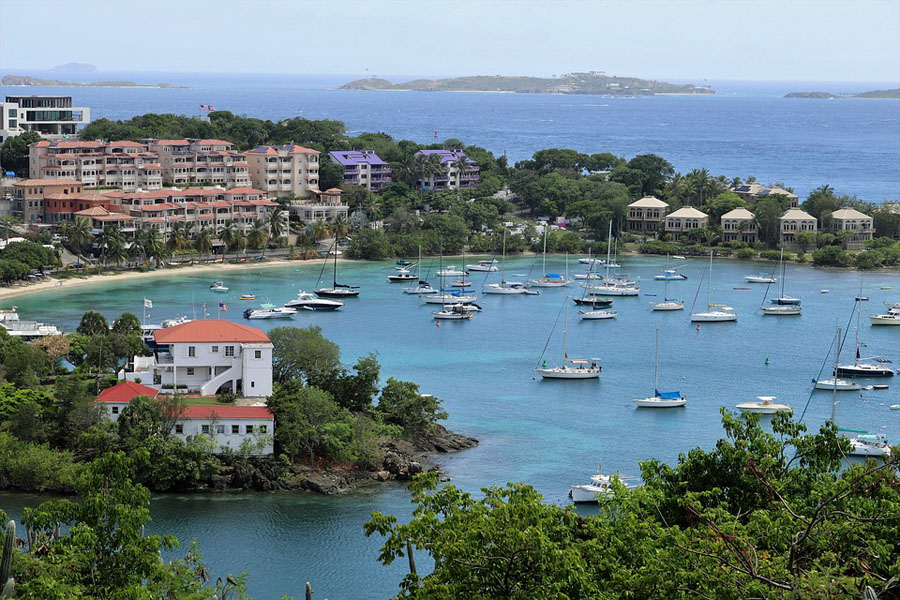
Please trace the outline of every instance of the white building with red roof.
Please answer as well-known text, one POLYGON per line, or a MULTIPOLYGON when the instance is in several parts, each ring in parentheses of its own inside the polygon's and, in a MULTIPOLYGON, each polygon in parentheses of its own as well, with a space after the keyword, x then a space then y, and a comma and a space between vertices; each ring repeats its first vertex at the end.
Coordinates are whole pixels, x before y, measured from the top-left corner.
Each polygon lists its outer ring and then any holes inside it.
POLYGON ((294 144, 286 144, 281 146, 261 146, 247 152, 246 156, 250 169, 250 179, 254 187, 268 192, 278 197, 293 195, 303 199, 319 189, 319 151, 294 144))
POLYGON ((266 397, 272 395, 272 343, 262 330, 226 320, 202 319, 154 331, 155 349, 153 357, 135 357, 132 370, 122 373, 127 381, 137 381, 162 392, 173 391, 211 396, 224 392, 235 393, 245 397, 266 397))
MULTIPOLYGON (((179 413, 169 434, 184 440, 201 435, 210 437, 214 442, 214 453, 220 453, 227 449, 234 451, 240 450, 244 444, 248 444, 252 454, 269 455, 273 454, 274 416, 265 405, 246 406, 224 405, 184 405, 179 408, 179 413)), ((116 423, 123 411, 135 397, 146 396, 155 400, 158 396, 159 392, 153 388, 130 381, 124 381, 103 391, 95 400, 105 408, 107 418, 116 423)))

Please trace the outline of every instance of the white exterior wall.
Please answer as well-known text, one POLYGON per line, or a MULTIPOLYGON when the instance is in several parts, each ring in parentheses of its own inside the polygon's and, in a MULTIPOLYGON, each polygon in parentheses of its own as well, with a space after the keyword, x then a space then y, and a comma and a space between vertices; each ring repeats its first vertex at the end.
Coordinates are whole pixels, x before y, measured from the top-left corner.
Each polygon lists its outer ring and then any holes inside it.
POLYGON ((272 374, 272 359, 273 345, 269 343, 244 343, 241 357, 243 376, 243 395, 248 397, 263 396, 269 396, 273 393, 272 374))
POLYGON ((254 454, 269 455, 273 454, 274 419, 226 419, 190 418, 192 419, 178 419, 172 433, 173 436, 184 440, 197 435, 208 435, 212 437, 215 445, 214 452, 220 453, 223 448, 229 448, 235 451, 239 450, 243 442, 248 439, 254 443, 262 438, 266 442, 261 451, 254 454), (252 433, 247 433, 247 426, 252 428, 252 433), (204 433, 203 426, 208 427, 208 431, 204 433), (235 426, 238 433, 233 433, 235 426), (179 425, 182 429, 179 434, 179 425), (261 429, 265 427, 265 433, 261 429))
POLYGON ((128 403, 107 402, 103 402, 104 408, 105 408, 108 420, 117 423, 119 417, 126 406, 128 406, 128 403))

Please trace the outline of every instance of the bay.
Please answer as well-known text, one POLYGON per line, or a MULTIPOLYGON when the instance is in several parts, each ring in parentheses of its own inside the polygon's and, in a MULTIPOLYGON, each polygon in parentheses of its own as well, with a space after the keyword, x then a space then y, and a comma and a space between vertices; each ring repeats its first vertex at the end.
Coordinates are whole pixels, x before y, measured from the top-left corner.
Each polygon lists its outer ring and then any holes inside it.
MULTIPOLYGON (((454 137, 484 147, 515 162, 530 157, 537 150, 556 146, 590 153, 609 152, 627 157, 654 152, 668 159, 681 172, 707 167, 714 175, 756 177, 764 184, 783 182, 802 197, 820 185, 829 184, 841 194, 855 195, 871 203, 900 198, 900 100, 825 100, 781 98, 786 92, 812 89, 842 92, 897 86, 889 83, 860 84, 768 82, 708 82, 720 93, 715 96, 665 96, 630 98, 541 94, 462 93, 342 91, 335 88, 357 76, 223 75, 172 73, 105 73, 91 77, 149 82, 163 81, 195 86, 189 89, 117 88, 0 87, 2 94, 71 94, 76 105, 90 106, 93 118, 124 119, 149 112, 198 115, 200 104, 241 115, 276 120, 297 116, 344 121, 350 135, 379 130, 399 139, 431 143, 454 137)), ((33 72, 33 76, 59 78, 56 74, 33 72)))
MULTIPOLYGON (((383 376, 416 381, 423 391, 440 396, 450 414, 447 426, 482 440, 477 449, 437 458, 455 484, 467 490, 519 481, 534 485, 549 502, 564 504, 569 485, 585 480, 602 460, 604 470, 638 475, 638 461, 654 458, 669 462, 696 446, 710 448, 722 434, 719 409, 771 393, 800 412, 809 402, 804 422, 814 430, 831 415, 831 393, 810 391, 812 378, 828 371, 835 325, 854 326, 853 299, 860 291, 860 273, 788 265, 785 293, 803 298, 804 315, 797 317, 765 317, 757 313, 766 286, 744 284, 744 275, 772 270, 773 264, 718 260, 714 266, 712 301, 732 305, 740 314, 738 323, 693 325, 688 316, 706 260, 676 261, 689 280, 669 283, 669 296, 686 300, 684 313, 655 313, 648 307, 663 294, 663 283, 651 279, 666 265, 663 256, 620 256, 623 270, 641 279, 642 297, 616 299, 617 320, 581 322, 570 309, 568 354, 602 358, 601 382, 554 382, 535 379, 532 373, 566 298, 581 288, 544 289, 538 297, 483 297, 485 310, 469 322, 434 324, 427 307, 385 280, 394 263, 343 262, 340 280, 362 286, 362 294, 336 313, 300 313, 293 325, 316 324, 340 346, 346 363, 370 351, 377 352, 383 376), (681 390, 688 399, 687 408, 669 411, 637 410, 630 399, 652 393, 655 329, 660 331, 660 388, 681 390)), ((305 580, 312 581, 320 598, 387 598, 395 591, 405 566, 380 567, 376 561, 379 539, 365 539, 361 527, 373 509, 407 518, 410 510, 407 493, 399 484, 386 484, 344 497, 324 498, 300 494, 154 495, 151 531, 175 533, 184 543, 197 538, 213 574, 250 572, 250 591, 259 599, 299 593, 305 580)), ((204 301, 211 315, 242 322, 240 294, 254 292, 258 299, 282 303, 315 286, 322 262, 308 262, 268 268, 226 271, 218 275, 179 273, 146 280, 100 282, 96 285, 29 294, 15 299, 23 318, 49 321, 71 331, 84 311, 97 308, 110 318, 126 310, 140 315, 144 297, 153 300, 152 321, 182 315, 202 317, 204 301), (226 314, 212 309, 223 297, 207 290, 214 277, 231 288, 226 314)), ((866 315, 884 311, 883 302, 900 300, 900 273, 895 270, 863 275, 862 337, 865 355, 888 355, 900 360, 900 328, 870 327, 866 315)), ((894 443, 900 436, 898 414, 887 407, 900 402, 900 385, 894 377, 890 390, 838 394, 837 419, 842 426, 886 433, 894 443)), ((523 256, 508 260, 507 274, 519 279, 538 271, 535 257, 523 256)), ((0 494, 0 507, 18 518, 22 506, 36 503, 35 495, 0 494)), ((551 364, 563 358, 560 324, 551 340, 546 358, 551 364)), ((565 272, 565 257, 548 257, 548 271, 565 272)), ((851 360, 855 338, 851 328, 843 357, 851 360)), ((253 322, 265 330, 285 323, 253 322)), ((477 290, 485 280, 473 273, 473 285, 477 290)), ((706 290, 702 288, 697 306, 705 302, 706 290)))

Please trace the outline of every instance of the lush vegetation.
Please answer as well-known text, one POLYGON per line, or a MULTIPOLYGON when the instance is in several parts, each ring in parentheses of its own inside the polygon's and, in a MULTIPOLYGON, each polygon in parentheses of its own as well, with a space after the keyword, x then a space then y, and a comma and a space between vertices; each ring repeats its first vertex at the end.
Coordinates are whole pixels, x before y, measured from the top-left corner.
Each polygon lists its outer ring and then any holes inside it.
POLYGON ((900 449, 887 459, 845 464, 849 443, 830 422, 813 435, 783 413, 772 418, 772 434, 761 428, 756 414, 739 419, 723 411, 726 435, 710 452, 697 448, 681 456, 674 467, 652 459, 641 464, 643 485, 630 490, 619 484, 611 495, 599 497, 599 516, 582 517, 571 509, 545 504, 535 489, 521 483, 489 488, 475 495, 449 485, 437 490, 437 478, 430 473, 411 484, 415 509, 408 524, 375 512, 365 532, 386 536, 379 560, 387 564, 406 555, 412 570, 402 583, 397 598, 541 599, 546 598, 794 598, 798 599, 895 598, 900 591, 900 483, 897 473, 900 449), (414 552, 427 552, 436 565, 432 573, 420 577, 415 569, 414 552))

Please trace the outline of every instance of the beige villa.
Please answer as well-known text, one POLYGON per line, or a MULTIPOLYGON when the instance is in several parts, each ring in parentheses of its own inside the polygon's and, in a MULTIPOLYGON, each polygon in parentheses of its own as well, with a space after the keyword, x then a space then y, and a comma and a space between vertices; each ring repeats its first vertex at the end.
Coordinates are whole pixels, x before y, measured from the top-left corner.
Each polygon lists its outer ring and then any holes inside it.
POLYGON ((708 223, 708 215, 692 207, 683 207, 668 215, 665 220, 665 232, 670 235, 672 240, 677 241, 684 234, 697 229, 707 227, 708 223))
POLYGON ((745 208, 740 207, 723 214, 721 218, 721 222, 723 241, 726 242, 736 241, 751 244, 755 243, 758 239, 758 229, 753 214, 745 208))
POLYGON ((810 233, 814 235, 817 233, 817 219, 804 211, 796 208, 793 208, 786 211, 780 219, 779 236, 779 243, 787 249, 791 250, 795 250, 799 249, 796 239, 797 234, 802 233, 810 233))
POLYGON ((874 224, 873 217, 851 208, 845 208, 833 212, 830 216, 831 220, 830 231, 836 235, 846 231, 850 234, 841 241, 845 249, 859 250, 865 248, 867 242, 873 240, 874 224))
POLYGON ((626 222, 627 230, 642 233, 655 233, 661 230, 669 210, 669 204, 652 196, 646 196, 628 205, 628 213, 626 222))

